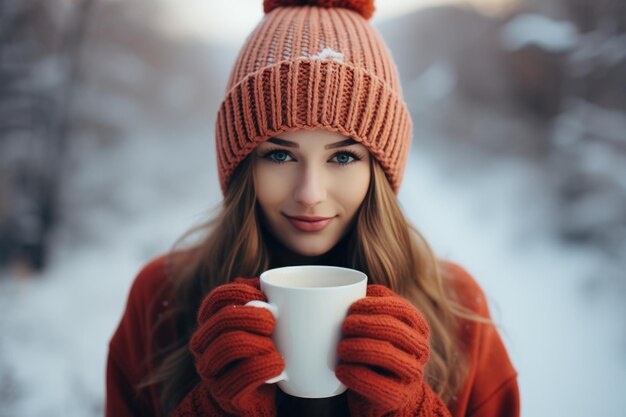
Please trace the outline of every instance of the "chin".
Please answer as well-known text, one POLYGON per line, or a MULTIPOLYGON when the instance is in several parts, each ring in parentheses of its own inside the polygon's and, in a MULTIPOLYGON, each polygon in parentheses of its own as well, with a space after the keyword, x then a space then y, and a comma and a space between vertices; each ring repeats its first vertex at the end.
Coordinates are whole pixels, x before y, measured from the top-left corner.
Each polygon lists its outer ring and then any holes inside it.
POLYGON ((326 253, 332 249, 333 245, 319 244, 320 245, 313 244, 308 245, 292 245, 291 250, 301 255, 313 257, 322 255, 326 253))

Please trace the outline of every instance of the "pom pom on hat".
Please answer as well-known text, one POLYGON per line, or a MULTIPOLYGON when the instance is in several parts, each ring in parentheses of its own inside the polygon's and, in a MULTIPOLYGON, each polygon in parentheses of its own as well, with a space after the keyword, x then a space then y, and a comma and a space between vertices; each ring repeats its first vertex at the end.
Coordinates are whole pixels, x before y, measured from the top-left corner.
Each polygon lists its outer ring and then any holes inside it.
POLYGON ((314 6, 328 8, 345 8, 353 10, 359 13, 366 19, 370 19, 375 11, 374 0, 264 0, 264 11, 266 14, 279 7, 296 6, 314 6))

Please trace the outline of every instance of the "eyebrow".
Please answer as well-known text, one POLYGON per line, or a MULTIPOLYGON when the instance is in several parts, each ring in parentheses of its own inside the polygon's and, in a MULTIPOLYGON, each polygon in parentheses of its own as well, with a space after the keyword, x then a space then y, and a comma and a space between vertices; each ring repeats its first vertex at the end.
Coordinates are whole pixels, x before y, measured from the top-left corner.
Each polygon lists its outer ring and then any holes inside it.
MULTIPOLYGON (((358 142, 351 138, 350 138, 334 143, 325 145, 325 149, 332 149, 357 144, 358 142)), ((279 145, 292 148, 299 148, 299 145, 295 142, 290 141, 282 139, 275 137, 268 139, 269 142, 279 145)))

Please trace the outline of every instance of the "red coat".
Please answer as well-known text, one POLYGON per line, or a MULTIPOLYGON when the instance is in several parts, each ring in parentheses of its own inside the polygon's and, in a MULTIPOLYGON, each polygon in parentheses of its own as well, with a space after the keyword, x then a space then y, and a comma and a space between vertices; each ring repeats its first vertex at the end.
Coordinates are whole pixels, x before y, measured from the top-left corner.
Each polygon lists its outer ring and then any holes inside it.
MULTIPOLYGON (((154 346, 166 346, 176 335, 173 325, 162 327, 154 337, 151 326, 174 300, 167 289, 167 280, 164 270, 164 256, 160 256, 144 266, 132 285, 125 310, 118 327, 110 342, 107 366, 105 416, 110 417, 147 416, 159 416, 157 392, 153 387, 138 389, 137 385, 151 369, 148 359, 154 346)), ((516 372, 511 363, 497 330, 493 326, 472 322, 462 324, 463 339, 468 350, 469 366, 468 377, 450 408, 453 417, 469 416, 476 417, 519 417, 519 395, 516 372)), ((473 278, 458 265, 446 263, 453 272, 455 286, 461 295, 463 304, 482 316, 489 317, 488 307, 483 292, 473 278)))

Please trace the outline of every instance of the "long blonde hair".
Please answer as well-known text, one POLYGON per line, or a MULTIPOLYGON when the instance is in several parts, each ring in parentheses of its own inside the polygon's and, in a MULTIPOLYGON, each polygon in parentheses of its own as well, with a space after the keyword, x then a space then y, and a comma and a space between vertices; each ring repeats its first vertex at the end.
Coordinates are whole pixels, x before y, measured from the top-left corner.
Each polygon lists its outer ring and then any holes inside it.
MULTIPOLYGON (((215 287, 228 282, 235 277, 254 277, 270 267, 271 249, 266 243, 268 237, 262 227, 256 201, 252 172, 252 159, 249 155, 238 167, 226 192, 221 210, 213 219, 190 230, 177 241, 168 259, 167 269, 175 295, 175 307, 156 324, 155 328, 169 320, 177 324, 178 342, 154 356, 155 371, 144 380, 140 386, 158 385, 164 415, 168 415, 199 380, 187 344, 196 326, 196 313, 203 298, 215 287), (200 242, 186 249, 175 249, 187 237, 197 232, 206 234, 200 242)), ((350 234, 345 266, 363 271, 368 275, 370 284, 383 284, 410 300, 425 315, 431 330, 431 354, 425 372, 427 382, 445 403, 449 403, 465 378, 466 363, 458 337, 457 327, 458 319, 470 317, 469 313, 456 303, 442 276, 443 271, 425 239, 406 219, 381 167, 371 158, 372 173, 368 192, 356 216, 355 226, 350 234)))

